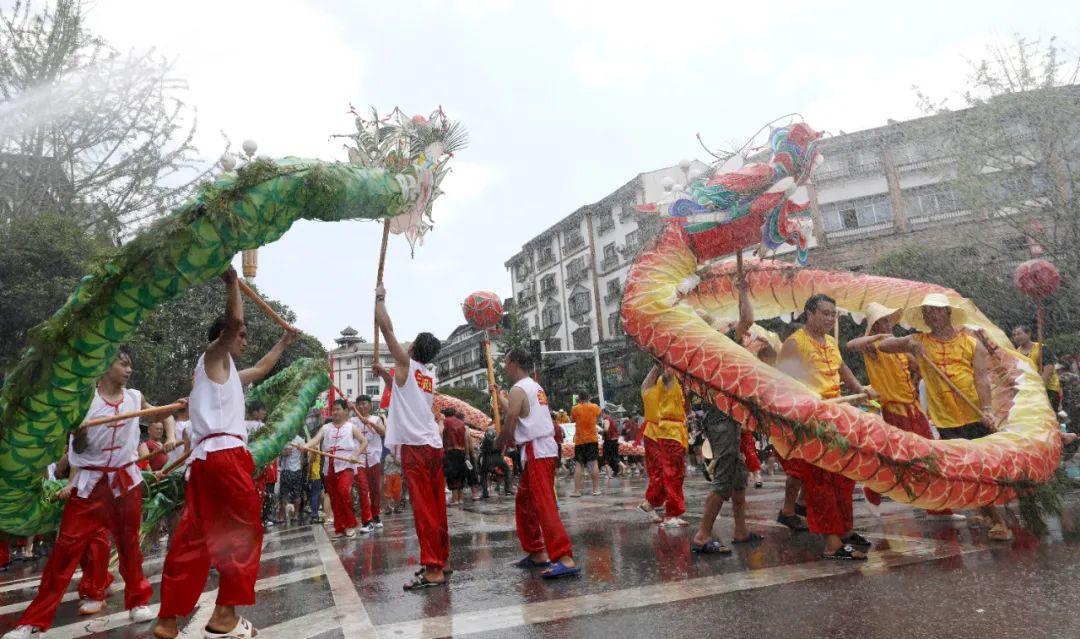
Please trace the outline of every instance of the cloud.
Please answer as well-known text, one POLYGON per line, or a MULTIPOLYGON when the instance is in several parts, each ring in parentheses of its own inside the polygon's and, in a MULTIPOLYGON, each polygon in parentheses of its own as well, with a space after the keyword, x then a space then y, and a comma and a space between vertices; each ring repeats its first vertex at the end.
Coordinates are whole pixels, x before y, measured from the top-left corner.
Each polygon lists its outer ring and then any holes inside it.
POLYGON ((450 165, 452 169, 440 185, 445 194, 435 201, 433 214, 436 224, 455 218, 458 213, 466 211, 487 190, 504 177, 504 170, 493 165, 459 161, 455 158, 450 165))

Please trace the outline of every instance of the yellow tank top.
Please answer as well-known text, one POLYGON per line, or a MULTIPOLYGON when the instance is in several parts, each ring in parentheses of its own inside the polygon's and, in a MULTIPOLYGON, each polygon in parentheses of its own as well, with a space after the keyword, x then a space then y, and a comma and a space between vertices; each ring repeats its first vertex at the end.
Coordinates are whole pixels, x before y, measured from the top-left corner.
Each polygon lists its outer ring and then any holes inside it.
POLYGON ((908 407, 917 404, 917 390, 913 382, 909 366, 908 354, 899 353, 885 353, 877 352, 874 357, 864 355, 864 362, 870 384, 879 394, 882 406, 887 410, 907 414, 908 407))
MULTIPOLYGON (((926 333, 919 333, 914 337, 923 347, 928 358, 969 398, 978 406, 979 400, 974 381, 973 361, 977 343, 975 337, 960 334, 949 340, 939 340, 926 333)), ((920 370, 926 386, 927 402, 931 419, 938 429, 954 428, 981 421, 982 416, 958 395, 932 370, 920 361, 920 370)))
MULTIPOLYGON (((1031 349, 1026 357, 1034 366, 1037 373, 1041 376, 1042 370, 1045 365, 1043 361, 1043 351, 1042 344, 1037 342, 1032 342, 1031 349)), ((1060 379, 1055 369, 1051 374, 1050 378, 1045 384, 1048 390, 1060 393, 1061 389, 1060 379)))
POLYGON ((665 387, 662 376, 654 386, 642 393, 646 426, 644 430, 644 436, 652 440, 667 439, 678 441, 685 447, 687 446, 687 434, 685 422, 685 399, 683 390, 677 379, 672 379, 671 383, 665 387))
POLYGON ((825 335, 825 344, 820 344, 808 335, 804 329, 799 329, 787 339, 796 344, 803 365, 799 379, 822 397, 826 399, 840 396, 841 381, 840 372, 843 362, 836 340, 831 336, 825 335))

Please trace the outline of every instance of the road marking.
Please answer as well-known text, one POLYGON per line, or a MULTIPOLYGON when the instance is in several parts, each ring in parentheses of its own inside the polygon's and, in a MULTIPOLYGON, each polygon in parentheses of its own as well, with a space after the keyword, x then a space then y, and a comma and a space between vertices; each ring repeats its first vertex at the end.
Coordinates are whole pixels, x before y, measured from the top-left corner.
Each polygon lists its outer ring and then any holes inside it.
POLYGON ((318 527, 315 532, 316 545, 328 580, 335 607, 334 619, 338 622, 345 637, 375 637, 374 627, 353 582, 342 564, 325 531, 318 527))
POLYGON ((377 626, 379 639, 430 639, 504 630, 510 628, 664 604, 854 573, 871 574, 902 566, 988 550, 983 547, 949 551, 921 549, 913 553, 874 553, 867 562, 830 562, 820 561, 797 565, 785 565, 739 573, 731 573, 547 601, 416 620, 377 626))
POLYGON ((329 608, 267 627, 259 630, 259 637, 263 639, 307 639, 323 633, 339 629, 340 625, 337 620, 337 614, 334 608, 329 608))

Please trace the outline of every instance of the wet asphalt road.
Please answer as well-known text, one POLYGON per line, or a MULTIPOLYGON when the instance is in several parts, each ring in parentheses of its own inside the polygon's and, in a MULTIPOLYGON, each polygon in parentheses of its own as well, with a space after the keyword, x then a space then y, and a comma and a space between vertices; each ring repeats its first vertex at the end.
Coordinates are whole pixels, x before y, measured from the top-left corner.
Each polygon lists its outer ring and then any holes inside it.
MULTIPOLYGON (((876 517, 863 502, 856 503, 856 526, 876 544, 867 563, 818 561, 822 541, 807 533, 793 533, 773 522, 781 497, 782 478, 766 478, 766 487, 749 491, 751 528, 765 536, 764 543, 737 547, 732 556, 693 556, 689 545, 706 495, 702 476, 690 473, 686 483, 689 529, 659 530, 634 509, 644 489, 641 477, 606 482, 603 497, 562 498, 561 508, 583 576, 553 583, 510 565, 522 555, 514 531, 512 498, 498 497, 449 509, 454 574, 448 587, 410 594, 400 588, 416 568, 417 546, 409 513, 384 517, 386 528, 372 536, 331 541, 320 527, 270 528, 265 539, 257 605, 242 612, 262 629, 261 638, 370 637, 647 637, 700 636, 895 639, 905 637, 1001 638, 1020 637, 1080 637, 1080 507, 1073 498, 1065 517, 1051 522, 1051 533, 1040 540, 1016 526, 1017 539, 1009 545, 987 541, 986 530, 959 523, 928 522, 907 506, 886 502, 876 517)), ((73 582, 71 598, 60 607, 55 626, 45 637, 147 637, 149 625, 129 625, 119 593, 112 596, 106 611, 92 618, 77 618, 73 582)), ((0 631, 7 631, 31 597, 43 562, 23 562, 0 576, 0 631)), ((730 506, 726 506, 715 531, 721 539, 731 540, 730 506)), ((161 554, 147 557, 146 570, 157 591, 161 554)), ((196 636, 211 606, 200 606, 188 627, 189 636, 196 636)), ((212 575, 203 600, 212 604, 215 581, 212 575)), ((559 493, 569 494, 569 484, 563 481, 559 493)))

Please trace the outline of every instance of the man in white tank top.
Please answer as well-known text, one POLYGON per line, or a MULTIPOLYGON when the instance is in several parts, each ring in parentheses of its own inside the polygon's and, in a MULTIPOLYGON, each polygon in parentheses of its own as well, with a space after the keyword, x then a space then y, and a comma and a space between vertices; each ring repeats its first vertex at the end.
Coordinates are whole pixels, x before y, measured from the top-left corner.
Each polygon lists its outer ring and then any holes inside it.
MULTIPOLYGON (((59 533, 42 575, 37 595, 21 616, 16 628, 5 634, 5 639, 22 639, 34 636, 50 627, 76 567, 92 542, 100 543, 100 533, 104 530, 111 532, 119 558, 119 570, 125 581, 125 605, 133 622, 145 622, 154 618, 147 605, 152 595, 152 589, 142 570, 143 557, 139 545, 139 529, 141 524, 142 476, 135 464, 140 436, 138 417, 96 426, 79 428, 73 435, 69 455, 71 467, 69 483, 57 496, 66 501, 59 533)), ((132 371, 132 359, 122 351, 98 383, 85 421, 127 413, 151 407, 139 391, 125 388, 132 371)), ((91 559, 85 566, 96 574, 84 575, 85 581, 107 583, 107 543, 102 562, 91 559)), ((173 418, 165 419, 167 449, 175 447, 173 418)), ((80 612, 91 615, 102 608, 84 600, 80 612)))
POLYGON ((580 572, 573 559, 570 540, 559 516, 554 490, 555 470, 560 452, 554 438, 555 427, 545 391, 527 373, 533 368, 532 355, 524 349, 514 349, 505 355, 504 363, 506 374, 513 384, 509 394, 499 393, 504 425, 496 440, 496 447, 502 449, 515 443, 520 450, 523 467, 516 499, 515 516, 518 538, 527 555, 515 565, 522 568, 547 568, 541 573, 545 580, 574 575, 580 572))
MULTIPOLYGON (((323 476, 323 484, 329 496, 334 517, 335 537, 343 536, 351 538, 356 537, 357 521, 351 497, 351 489, 358 467, 360 455, 366 450, 368 443, 359 427, 349 420, 349 409, 346 400, 338 399, 333 402, 331 415, 332 421, 324 425, 306 445, 309 448, 320 450, 336 457, 326 457, 322 460, 323 476), (342 458, 350 459, 345 462, 342 458)), ((370 533, 372 528, 365 526, 364 534, 370 533)))
POLYGON ((371 414, 371 397, 367 395, 359 395, 354 406, 359 414, 349 419, 358 426, 368 442, 368 447, 360 457, 360 462, 356 477, 365 529, 370 525, 372 529, 383 529, 381 518, 382 464, 383 439, 386 431, 386 424, 380 416, 371 414))
POLYGON ((420 563, 423 567, 403 589, 416 590, 445 585, 449 545, 449 538, 446 511, 442 440, 432 408, 436 383, 435 375, 427 367, 438 354, 440 343, 431 333, 420 333, 407 351, 397 340, 385 304, 385 291, 380 284, 376 291, 376 322, 395 361, 395 371, 391 386, 391 399, 386 428, 385 445, 392 449, 399 445, 404 477, 413 509, 415 526, 420 548, 420 563))
POLYGON ((225 315, 214 322, 208 333, 209 345, 197 363, 189 403, 191 453, 183 512, 171 540, 162 573, 161 607, 153 635, 160 639, 172 639, 178 635, 177 616, 189 616, 202 593, 212 563, 220 575, 215 609, 203 631, 207 638, 224 637, 248 639, 256 633, 251 623, 236 614, 235 606, 255 604, 254 588, 260 561, 262 541, 261 501, 253 483, 254 462, 246 447, 247 433, 244 427, 244 386, 258 381, 268 374, 289 344, 295 339, 295 331, 288 331, 254 367, 238 371, 234 361, 245 353, 247 338, 241 294, 235 270, 230 267, 222 276, 228 291, 225 315))

